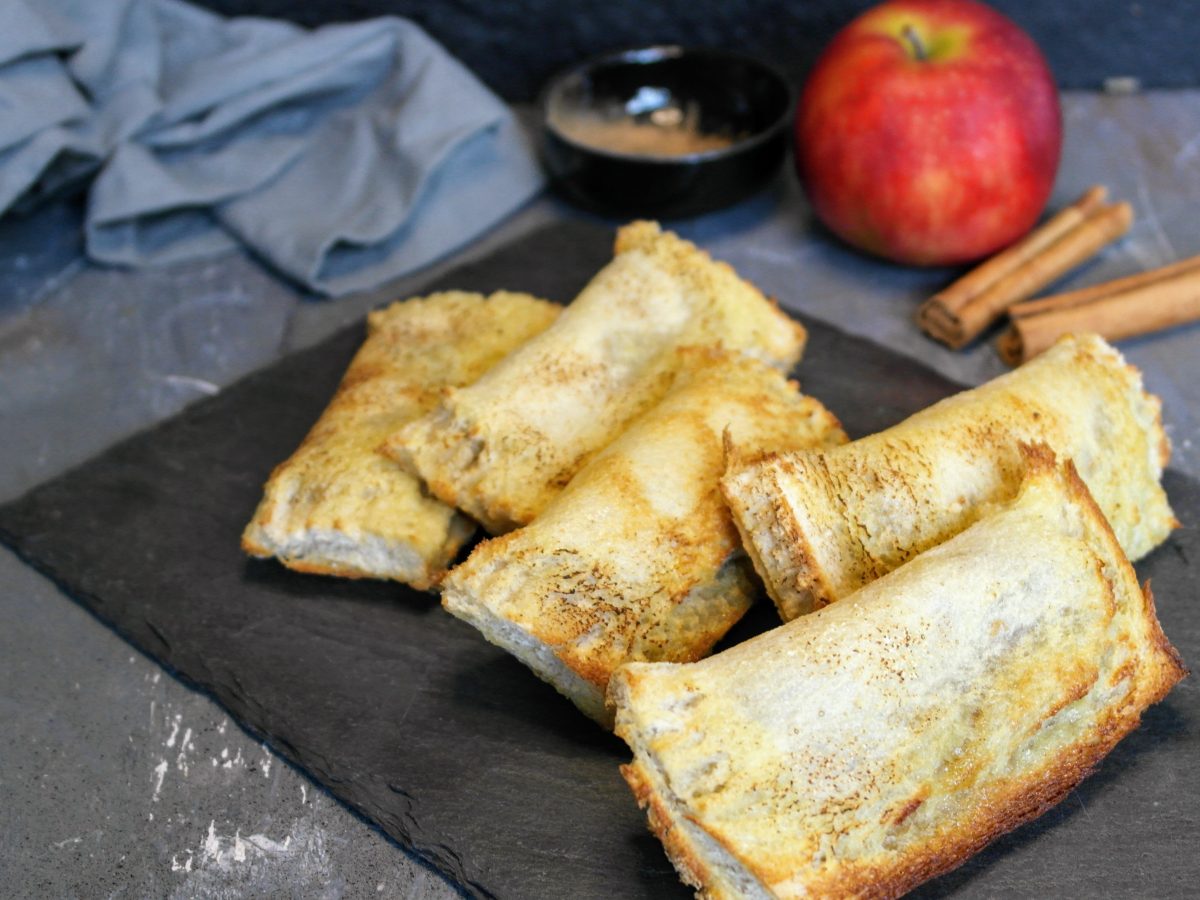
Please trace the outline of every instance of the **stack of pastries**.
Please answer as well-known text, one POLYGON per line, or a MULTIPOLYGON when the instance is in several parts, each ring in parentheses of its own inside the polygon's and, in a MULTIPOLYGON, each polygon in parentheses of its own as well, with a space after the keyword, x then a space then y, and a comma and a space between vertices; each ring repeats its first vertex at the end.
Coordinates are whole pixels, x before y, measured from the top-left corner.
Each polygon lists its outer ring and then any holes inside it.
POLYGON ((1185 673, 1128 561, 1150 553, 1177 525, 1159 481, 1169 452, 1156 399, 1144 392, 1139 374, 1097 336, 1073 336, 1009 375, 941 402, 888 430, 849 443, 835 415, 785 377, 804 351, 806 331, 730 268, 651 222, 636 222, 619 230, 614 258, 565 309, 523 294, 446 293, 400 302, 370 315, 367 337, 330 405, 295 454, 275 469, 242 540, 246 552, 307 572, 392 579, 441 592, 444 605, 628 742, 635 758, 622 770, 683 880, 705 897, 894 896, 956 865, 992 839, 1056 804, 1185 673), (764 588, 787 623, 723 652, 707 656, 764 588), (493 536, 452 565, 478 522, 493 536))

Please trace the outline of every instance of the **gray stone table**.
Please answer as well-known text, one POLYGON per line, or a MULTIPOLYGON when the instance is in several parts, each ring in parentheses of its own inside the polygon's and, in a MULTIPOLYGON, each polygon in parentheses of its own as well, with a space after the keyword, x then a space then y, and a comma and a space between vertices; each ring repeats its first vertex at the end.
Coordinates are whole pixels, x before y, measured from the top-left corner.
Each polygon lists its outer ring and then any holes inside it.
MULTIPOLYGON (((57 897, 400 896, 428 898, 453 896, 454 890, 239 729, 210 699, 183 687, 7 552, 0 554, 0 894, 57 897)), ((329 301, 308 297, 238 254, 164 270, 131 272, 93 267, 81 258, 78 205, 58 202, 26 218, 0 220, 0 500, 8 499, 293 350, 309 345, 388 298, 406 294, 428 278, 549 222, 581 214, 545 196, 452 260, 370 294, 329 301)), ((988 343, 954 354, 920 336, 911 321, 917 302, 949 279, 947 271, 911 270, 865 259, 833 243, 814 224, 789 172, 763 194, 724 213, 673 225, 794 309, 873 339, 971 384, 1005 371, 988 343)), ((1072 93, 1065 98, 1067 144, 1053 205, 1062 205, 1095 181, 1134 204, 1138 219, 1130 235, 1067 282, 1083 286, 1200 251, 1200 90, 1127 97, 1072 93)), ((1163 402, 1178 469, 1200 476, 1200 325, 1123 344, 1163 402)))

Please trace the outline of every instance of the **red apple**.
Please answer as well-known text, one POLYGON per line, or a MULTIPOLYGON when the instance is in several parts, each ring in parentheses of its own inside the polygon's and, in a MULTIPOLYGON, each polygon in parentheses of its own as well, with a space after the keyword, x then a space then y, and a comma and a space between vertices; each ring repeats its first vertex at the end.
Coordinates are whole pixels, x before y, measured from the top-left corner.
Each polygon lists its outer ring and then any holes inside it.
POLYGON ((962 263, 989 255, 1020 237, 1035 223, 1049 196, 1060 157, 1062 133, 1060 102, 1051 71, 1033 40, 1005 16, 973 0, 893 0, 866 11, 838 33, 816 63, 799 100, 795 124, 797 170, 815 212, 828 228, 852 245, 899 262, 928 265, 962 263))

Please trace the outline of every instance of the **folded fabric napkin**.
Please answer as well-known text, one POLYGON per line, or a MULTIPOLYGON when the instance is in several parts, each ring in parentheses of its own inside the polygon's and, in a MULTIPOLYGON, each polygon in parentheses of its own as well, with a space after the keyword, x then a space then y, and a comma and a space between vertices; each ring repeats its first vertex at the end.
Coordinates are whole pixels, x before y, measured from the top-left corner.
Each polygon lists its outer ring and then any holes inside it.
POLYGON ((239 243, 312 290, 333 295, 367 288, 431 262, 484 231, 537 192, 544 183, 535 158, 510 110, 440 46, 413 23, 392 17, 310 30, 285 22, 251 18, 228 19, 176 0, 8 0, 0 40, 0 214, 32 204, 82 177, 93 174, 86 219, 86 252, 97 261, 139 267, 224 252, 239 243))

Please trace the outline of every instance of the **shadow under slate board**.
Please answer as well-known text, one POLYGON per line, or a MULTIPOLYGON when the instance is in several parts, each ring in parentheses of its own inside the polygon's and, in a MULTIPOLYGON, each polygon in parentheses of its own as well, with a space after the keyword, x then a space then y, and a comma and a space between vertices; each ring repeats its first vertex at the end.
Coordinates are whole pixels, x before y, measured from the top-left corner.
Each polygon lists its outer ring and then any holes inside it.
MULTIPOLYGON (((363 333, 355 326, 249 377, 0 509, 0 537, 62 589, 185 681, 213 695, 241 724, 471 895, 522 898, 688 897, 617 771, 630 754, 517 662, 440 609, 435 597, 391 584, 347 581, 293 573, 270 561, 247 560, 237 543, 270 469, 292 451, 328 400, 363 333)), ((1068 801, 1037 822, 1001 839, 960 869, 920 889, 923 896, 1183 896, 1195 888, 1200 702, 1186 680, 1068 801)), ((809 351, 798 372, 805 390, 829 404, 854 437, 880 429, 958 389, 918 363, 811 321, 809 351)), ((432 288, 524 290, 566 302, 610 256, 611 233, 590 224, 545 229, 439 280, 432 288)), ((1200 620, 1192 587, 1200 574, 1200 484, 1169 471, 1166 485, 1185 526, 1138 568, 1153 578, 1164 627, 1187 661, 1200 659, 1200 620)), ((729 637, 735 641, 776 623, 764 602, 729 637)))

